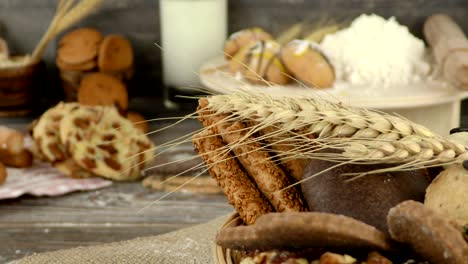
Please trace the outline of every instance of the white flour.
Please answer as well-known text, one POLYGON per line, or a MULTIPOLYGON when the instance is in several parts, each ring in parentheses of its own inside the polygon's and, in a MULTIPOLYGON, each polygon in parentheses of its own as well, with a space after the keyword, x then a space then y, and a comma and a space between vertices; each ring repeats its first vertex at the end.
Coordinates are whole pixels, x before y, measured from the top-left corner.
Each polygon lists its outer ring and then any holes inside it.
POLYGON ((369 15, 363 14, 354 20, 349 27, 327 36, 323 40, 320 45, 323 51, 328 57, 335 68, 337 79, 348 82, 352 84, 363 84, 380 87, 388 87, 397 84, 406 84, 419 81, 427 77, 430 70, 430 65, 428 61, 425 46, 422 40, 415 37, 409 32, 408 28, 399 24, 393 17, 387 20, 377 15, 373 14, 369 15))
POLYGON ((4 54, 0 54, 0 69, 8 68, 12 68, 21 67, 25 66, 32 62, 32 60, 30 56, 29 55, 18 57, 7 58, 4 54))

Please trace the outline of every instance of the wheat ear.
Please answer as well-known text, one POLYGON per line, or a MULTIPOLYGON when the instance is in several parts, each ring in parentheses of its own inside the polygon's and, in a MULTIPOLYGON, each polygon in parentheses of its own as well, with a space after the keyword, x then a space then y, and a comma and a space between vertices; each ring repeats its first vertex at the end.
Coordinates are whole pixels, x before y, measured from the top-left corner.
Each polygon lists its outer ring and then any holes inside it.
POLYGON ((75 3, 76 0, 59 0, 57 6, 56 12, 49 26, 39 42, 32 53, 32 57, 33 61, 38 61, 41 57, 48 43, 59 34, 88 15, 95 10, 101 5, 104 0, 82 0, 75 3))
POLYGON ((333 161, 342 162, 352 161, 358 163, 367 164, 388 163, 397 165, 384 171, 413 169, 461 162, 468 159, 468 152, 465 147, 442 137, 434 133, 427 128, 399 116, 371 110, 351 107, 317 98, 284 98, 278 99, 262 93, 252 93, 244 91, 238 91, 228 95, 217 95, 208 98, 208 109, 216 113, 229 114, 231 119, 254 121, 256 125, 251 128, 257 130, 269 125, 276 128, 275 136, 282 134, 286 137, 292 133, 300 132, 314 137, 304 136, 296 136, 286 156, 296 156, 304 158, 326 158, 333 161), (335 149, 329 153, 324 153, 323 149, 335 149))

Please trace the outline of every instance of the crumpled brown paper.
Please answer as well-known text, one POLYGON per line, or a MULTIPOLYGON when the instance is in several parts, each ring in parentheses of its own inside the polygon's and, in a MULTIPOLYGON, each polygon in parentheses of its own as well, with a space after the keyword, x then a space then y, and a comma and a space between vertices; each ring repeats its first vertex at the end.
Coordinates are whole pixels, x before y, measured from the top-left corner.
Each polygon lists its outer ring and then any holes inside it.
POLYGON ((176 231, 157 236, 144 237, 126 241, 111 243, 88 247, 81 247, 37 254, 29 256, 14 262, 16 264, 75 264, 83 264, 81 263, 94 264, 134 263, 143 264, 149 263, 168 264, 178 264, 182 263, 193 264, 206 264, 215 263, 214 253, 213 255, 214 238, 217 231, 229 216, 224 216, 215 219, 207 223, 176 231))

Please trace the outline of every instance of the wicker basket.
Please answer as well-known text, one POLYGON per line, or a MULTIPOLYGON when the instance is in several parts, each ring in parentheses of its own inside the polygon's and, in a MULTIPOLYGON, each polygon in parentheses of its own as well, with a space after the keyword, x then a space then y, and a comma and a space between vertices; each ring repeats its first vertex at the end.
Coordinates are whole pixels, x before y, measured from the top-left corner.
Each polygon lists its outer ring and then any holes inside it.
MULTIPOLYGON (((240 263, 240 259, 244 256, 241 252, 234 250, 224 248, 214 243, 213 251, 215 258, 217 264, 235 264, 240 263)), ((233 213, 226 221, 221 227, 221 228, 232 227, 243 225, 243 222, 237 213, 233 213)))

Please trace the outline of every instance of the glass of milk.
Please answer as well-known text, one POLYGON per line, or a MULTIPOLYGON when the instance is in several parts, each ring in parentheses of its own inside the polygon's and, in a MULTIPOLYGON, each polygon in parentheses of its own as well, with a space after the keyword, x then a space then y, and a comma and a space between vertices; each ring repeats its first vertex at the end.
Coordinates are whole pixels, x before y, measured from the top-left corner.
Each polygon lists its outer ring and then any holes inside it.
POLYGON ((213 58, 222 54, 224 42, 227 36, 227 0, 160 0, 160 14, 162 47, 163 75, 163 80, 165 87, 165 97, 169 96, 176 91, 187 94, 194 93, 193 87, 200 87, 200 83, 198 74, 200 66, 205 62, 213 58))

